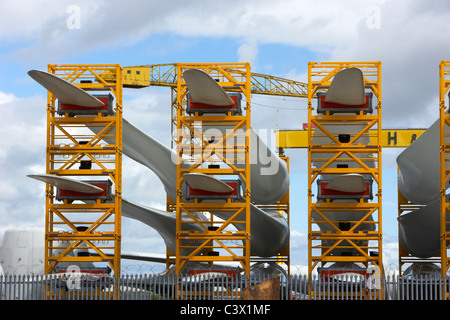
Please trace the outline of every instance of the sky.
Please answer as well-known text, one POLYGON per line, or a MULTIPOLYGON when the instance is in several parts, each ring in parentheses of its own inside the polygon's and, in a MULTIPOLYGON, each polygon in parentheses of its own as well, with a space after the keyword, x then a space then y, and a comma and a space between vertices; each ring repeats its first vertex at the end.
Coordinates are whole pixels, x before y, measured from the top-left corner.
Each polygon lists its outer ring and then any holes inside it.
MULTIPOLYGON (((0 0, 0 108, 4 122, 0 128, 3 138, 0 142, 0 239, 9 228, 44 226, 44 185, 25 177, 33 173, 45 173, 46 91, 27 75, 29 69, 47 70, 47 64, 73 64, 117 63, 126 66, 183 62, 249 62, 253 72, 307 82, 307 62, 312 61, 382 61, 383 128, 428 128, 438 117, 438 68, 440 60, 450 60, 450 2, 443 0, 426 1, 420 0, 313 0, 243 0, 214 1, 198 0, 102 1, 0 0)), ((124 94, 124 118, 161 143, 170 146, 170 88, 149 87, 142 89, 125 89, 124 94)), ((307 151, 288 149, 285 154, 290 157, 291 173, 291 264, 307 265, 307 151)), ((252 95, 252 125, 258 129, 300 129, 303 122, 307 122, 306 99, 252 95)), ((384 149, 383 154, 383 244, 386 263, 397 269, 397 176, 395 158, 402 149, 384 149)), ((130 200, 161 209, 165 207, 165 194, 161 183, 153 173, 124 157, 123 194, 130 200)), ((135 221, 124 219, 122 226, 122 250, 164 254, 165 246, 157 232, 135 221)))

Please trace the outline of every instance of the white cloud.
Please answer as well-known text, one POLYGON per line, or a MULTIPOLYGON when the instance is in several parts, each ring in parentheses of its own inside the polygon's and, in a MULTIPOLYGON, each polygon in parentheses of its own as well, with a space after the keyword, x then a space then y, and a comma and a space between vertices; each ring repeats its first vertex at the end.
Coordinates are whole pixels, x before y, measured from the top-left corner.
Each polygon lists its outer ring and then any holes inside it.
POLYGON ((258 49, 257 44, 253 41, 251 42, 242 44, 238 49, 239 62, 249 62, 253 67, 254 65, 256 60, 258 49))
POLYGON ((175 13, 176 19, 174 23, 166 27, 173 32, 181 32, 185 35, 246 37, 253 39, 261 43, 284 43, 302 46, 325 45, 332 46, 339 43, 346 42, 355 37, 357 24, 364 16, 367 5, 357 1, 295 1, 291 0, 279 1, 265 1, 232 1, 225 3, 212 3, 202 8, 202 13, 198 14, 198 9, 194 6, 175 13))
POLYGON ((450 13, 448 9, 450 5, 447 1, 436 1, 431 5, 418 1, 389 1, 380 5, 381 29, 370 29, 364 24, 359 25, 358 36, 350 46, 336 46, 330 58, 335 61, 382 61, 383 111, 383 120, 385 125, 392 127, 421 127, 431 125, 438 116, 438 106, 436 98, 438 93, 438 66, 441 59, 449 59, 447 54, 450 50, 450 44, 447 40, 450 27, 450 13), (441 10, 437 9, 440 4, 441 10))
MULTIPOLYGON (((321 49, 350 44, 358 37, 357 26, 365 17, 368 4, 357 1, 303 1, 287 0, 277 1, 261 0, 217 2, 191 1, 187 7, 183 1, 162 2, 129 0, 124 6, 122 1, 78 1, 75 7, 79 8, 80 17, 79 28, 68 28, 73 18, 73 11, 68 11, 74 4, 70 1, 57 1, 44 0, 40 2, 30 1, 8 2, 0 15, 0 39, 12 42, 28 41, 27 45, 19 51, 21 57, 45 59, 55 59, 68 54, 75 54, 109 46, 125 46, 133 44, 152 34, 168 32, 187 37, 230 37, 258 43, 280 43, 321 49)), ((246 44, 240 50, 251 48, 254 53, 255 46, 246 44)))
POLYGON ((0 105, 3 105, 8 104, 16 100, 16 98, 13 93, 9 93, 1 92, 0 90, 0 105))
POLYGON ((1 178, 0 189, 0 214, 2 227, 6 226, 25 227, 36 225, 43 225, 45 203, 43 198, 44 190, 43 184, 34 184, 32 180, 25 175, 32 174, 34 169, 41 168, 45 170, 46 102, 42 97, 38 96, 27 98, 20 98, 10 93, 0 92, 0 108, 4 122, 0 129, 0 133, 3 138, 0 142, 0 174, 1 178))
POLYGON ((294 248, 300 247, 304 245, 306 243, 307 239, 306 240, 307 235, 297 230, 293 229, 290 233, 290 239, 291 237, 290 245, 294 248))

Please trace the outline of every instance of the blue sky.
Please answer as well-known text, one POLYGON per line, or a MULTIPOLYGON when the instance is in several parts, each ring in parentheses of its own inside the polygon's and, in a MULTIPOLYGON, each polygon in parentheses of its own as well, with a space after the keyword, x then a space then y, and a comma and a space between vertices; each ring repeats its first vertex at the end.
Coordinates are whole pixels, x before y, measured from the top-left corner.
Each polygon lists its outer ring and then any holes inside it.
MULTIPOLYGON (((31 69, 46 70, 47 64, 68 63, 84 64, 97 63, 118 63, 123 66, 183 62, 251 62, 252 71, 307 82, 307 61, 383 61, 383 125, 390 128, 429 127, 438 117, 438 67, 440 60, 450 60, 450 6, 448 1, 392 0, 340 1, 324 0, 308 1, 281 0, 213 1, 127 1, 41 1, 21 0, 0 3, 0 106, 3 118, 0 164, 0 238, 6 228, 43 225, 44 213, 43 187, 24 176, 45 169, 45 106, 46 92, 25 73, 31 69), (78 10, 79 25, 75 28, 70 27, 74 12, 70 8, 78 10)), ((169 144, 170 89, 157 87, 125 91, 125 118, 163 143, 169 144)), ((286 150, 291 162, 291 217, 292 221, 291 258, 293 264, 305 265, 307 261, 307 247, 306 150, 286 150)), ((280 129, 298 129, 307 119, 305 99, 253 96, 252 123, 256 128, 275 129, 278 110, 280 129)), ((395 157, 402 150, 390 149, 383 152, 383 226, 385 251, 391 264, 396 265, 397 227, 397 198, 395 157)), ((128 160, 126 164, 130 169, 124 181, 124 188, 132 199, 151 206, 164 206, 164 192, 155 175, 128 160)), ((155 232, 128 220, 123 227, 123 250, 164 252, 163 242, 155 232)))

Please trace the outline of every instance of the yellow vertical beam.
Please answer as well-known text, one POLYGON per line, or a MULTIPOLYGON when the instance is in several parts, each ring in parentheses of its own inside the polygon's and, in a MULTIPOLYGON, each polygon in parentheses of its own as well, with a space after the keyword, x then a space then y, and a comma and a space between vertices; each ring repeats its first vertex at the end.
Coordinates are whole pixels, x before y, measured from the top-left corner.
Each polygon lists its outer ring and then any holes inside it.
POLYGON ((246 159, 246 188, 244 196, 246 203, 246 240, 245 263, 244 270, 248 278, 250 275, 250 238, 251 232, 250 228, 251 224, 250 216, 251 208, 250 210, 251 202, 251 171, 250 156, 251 118, 251 71, 250 64, 245 64, 246 77, 246 81, 244 93, 246 100, 245 115, 246 113, 246 132, 247 130, 245 147, 246 149, 245 153, 246 159))
MULTIPOLYGON (((380 273, 380 277, 383 273, 383 247, 382 236, 383 232, 382 230, 383 226, 382 217, 382 135, 382 70, 382 66, 381 61, 377 61, 379 62, 375 62, 376 66, 376 78, 377 82, 376 87, 371 84, 371 88, 377 100, 376 112, 378 116, 377 123, 377 142, 376 142, 378 157, 378 161, 377 165, 378 169, 378 193, 374 196, 378 197, 377 203, 378 207, 377 209, 378 213, 378 225, 377 223, 378 231, 377 235, 378 255, 378 259, 373 263, 378 266, 380 273)), ((383 293, 383 287, 380 287, 381 293, 383 293)), ((380 295, 381 297, 384 295, 380 295)))
POLYGON ((250 228, 251 224, 250 216, 251 210, 250 208, 251 204, 251 170, 250 157, 251 117, 251 71, 250 64, 244 64, 245 76, 245 86, 242 91, 243 91, 246 100, 245 113, 246 132, 245 145, 245 161, 246 165, 245 176, 245 186, 244 197, 245 201, 246 221, 245 245, 244 268, 245 273, 249 278, 250 274, 250 254, 251 256, 250 247, 251 247, 250 242, 251 232, 250 228))
POLYGON ((312 199, 313 197, 312 186, 313 182, 311 176, 312 178, 312 152, 311 154, 313 132, 312 125, 312 114, 314 109, 312 105, 312 100, 316 89, 313 87, 312 78, 312 69, 314 65, 312 62, 308 62, 308 82, 307 86, 308 88, 307 92, 308 104, 308 127, 307 125, 308 136, 307 140, 308 146, 308 191, 307 189, 308 197, 308 251, 308 273, 309 277, 311 277, 315 262, 312 253, 313 242, 312 235, 313 230, 312 207, 313 203, 312 199))
POLYGON ((180 165, 182 158, 182 151, 180 147, 182 142, 182 135, 178 135, 179 132, 181 132, 182 128, 181 116, 183 115, 183 92, 186 88, 182 88, 181 75, 181 67, 179 64, 175 67, 177 68, 176 77, 177 78, 176 85, 177 83, 176 92, 177 93, 176 100, 176 128, 177 132, 176 139, 177 167, 176 165, 176 201, 175 199, 176 207, 176 245, 175 260, 176 274, 179 275, 185 264, 181 259, 181 240, 179 239, 181 232, 181 221, 183 212, 182 209, 181 204, 183 200, 182 198, 181 185, 181 165, 180 165))
MULTIPOLYGON (((50 258, 51 254, 52 246, 53 241, 48 238, 47 234, 54 232, 53 227, 53 216, 51 213, 51 208, 54 202, 54 194, 53 192, 54 188, 50 184, 46 184, 46 197, 45 220, 45 245, 44 270, 45 274, 51 274, 53 269, 51 266, 50 258)), ((55 105, 56 99, 49 91, 47 94, 47 121, 46 156, 46 172, 47 174, 51 171, 54 160, 54 154, 50 153, 49 149, 51 145, 55 145, 54 132, 54 128, 52 120, 55 115, 55 105)), ((48 65, 48 72, 52 73, 51 67, 48 65)))
POLYGON ((447 214, 450 210, 450 206, 446 199, 446 185, 449 176, 450 170, 447 166, 448 158, 450 154, 450 145, 445 141, 450 132, 450 116, 448 112, 448 107, 445 101, 450 88, 450 61, 441 61, 439 68, 439 93, 440 133, 440 208, 441 212, 440 214, 441 254, 441 268, 442 278, 445 279, 449 266, 449 259, 448 252, 450 249, 448 243, 450 236, 448 230, 448 225, 447 214))
MULTIPOLYGON (((115 171, 114 175, 115 191, 114 196, 115 200, 115 233, 114 264, 115 268, 114 271, 115 279, 118 280, 121 273, 121 250, 122 234, 121 230, 122 212, 122 170, 123 130, 123 88, 122 77, 117 76, 115 86, 115 97, 116 101, 115 112, 115 125, 116 133, 115 158, 116 162, 114 167, 115 171)), ((122 68, 118 63, 115 67, 115 75, 122 75, 122 68)), ((115 290, 117 295, 119 290, 115 290)))

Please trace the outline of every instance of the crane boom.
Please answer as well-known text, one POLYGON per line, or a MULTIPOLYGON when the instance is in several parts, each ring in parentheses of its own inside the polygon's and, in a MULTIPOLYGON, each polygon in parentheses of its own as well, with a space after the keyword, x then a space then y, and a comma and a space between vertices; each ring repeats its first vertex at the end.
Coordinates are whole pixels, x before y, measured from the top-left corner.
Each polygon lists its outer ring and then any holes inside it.
MULTIPOLYGON (((177 83, 177 63, 171 64, 161 64, 123 67, 123 87, 134 88, 142 88, 150 86, 159 86, 176 87, 177 83)), ((255 73, 251 73, 251 93, 258 94, 263 94, 298 97, 307 98, 307 84, 302 82, 264 74, 255 73)), ((107 79, 108 82, 115 82, 115 74, 102 74, 103 79, 107 79)), ((224 70, 230 73, 241 73, 241 71, 230 68, 224 70)), ((233 91, 231 88, 229 91, 233 91)))

